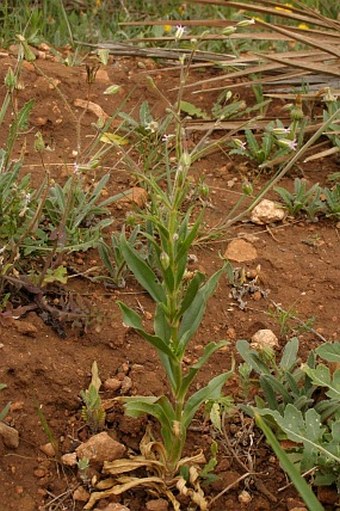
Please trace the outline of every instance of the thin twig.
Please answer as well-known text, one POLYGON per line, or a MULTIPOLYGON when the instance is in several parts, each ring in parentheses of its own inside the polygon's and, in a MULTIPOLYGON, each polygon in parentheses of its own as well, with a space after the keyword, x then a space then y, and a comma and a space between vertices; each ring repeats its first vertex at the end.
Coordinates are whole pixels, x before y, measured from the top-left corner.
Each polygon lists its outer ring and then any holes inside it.
POLYGON ((217 500, 223 495, 235 486, 240 482, 253 474, 252 472, 247 472, 241 476, 236 480, 225 488, 212 499, 210 500, 210 504, 214 503, 217 500))

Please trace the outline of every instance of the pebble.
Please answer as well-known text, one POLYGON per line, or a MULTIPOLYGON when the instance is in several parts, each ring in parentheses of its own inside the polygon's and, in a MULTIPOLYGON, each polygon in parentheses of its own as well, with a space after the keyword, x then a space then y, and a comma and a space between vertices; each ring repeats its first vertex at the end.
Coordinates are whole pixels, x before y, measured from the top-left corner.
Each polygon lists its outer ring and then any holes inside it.
POLYGON ((77 447, 76 452, 78 458, 88 458, 90 462, 97 463, 104 463, 104 461, 112 461, 119 458, 124 454, 126 449, 124 445, 111 438, 106 432, 102 432, 93 436, 88 440, 77 447))
POLYGON ((6 424, 2 422, 0 422, 0 436, 2 437, 4 445, 8 448, 10 449, 14 449, 18 448, 19 444, 19 435, 18 431, 14 428, 9 426, 6 424))
POLYGON ((273 348, 278 347, 279 345, 278 339, 274 333, 269 329, 261 329, 256 332, 252 337, 251 341, 251 345, 254 349, 273 348))
POLYGON ((116 391, 121 387, 122 383, 122 381, 117 378, 110 378, 106 380, 103 385, 106 390, 116 391))
POLYGON ((257 252, 255 247, 250 243, 244 240, 240 239, 235 239, 230 242, 224 254, 224 257, 233 261, 240 262, 249 261, 253 260, 257 258, 257 252))
POLYGON ((90 495, 84 487, 80 486, 73 492, 73 497, 75 501, 86 502, 90 497, 90 495))
POLYGON ((34 476, 38 478, 42 478, 46 476, 47 474, 47 473, 46 469, 42 468, 38 468, 33 471, 34 476))
POLYGON ((39 447, 40 450, 49 457, 55 457, 56 453, 56 451, 52 443, 47 443, 40 446, 39 447))
POLYGON ((242 504, 248 504, 252 501, 252 497, 248 491, 244 490, 238 495, 238 501, 242 504))
POLYGON ((267 199, 264 199, 253 209, 251 214, 250 219, 253 223, 260 225, 265 225, 274 222, 280 221, 284 218, 285 214, 285 210, 274 202, 267 199))
POLYGON ((76 453, 67 453, 61 456, 61 461, 63 465, 72 467, 76 466, 77 462, 77 457, 76 453))
POLYGON ((13 323, 18 333, 31 337, 35 338, 38 331, 37 327, 30 322, 29 321, 21 320, 17 320, 13 323))

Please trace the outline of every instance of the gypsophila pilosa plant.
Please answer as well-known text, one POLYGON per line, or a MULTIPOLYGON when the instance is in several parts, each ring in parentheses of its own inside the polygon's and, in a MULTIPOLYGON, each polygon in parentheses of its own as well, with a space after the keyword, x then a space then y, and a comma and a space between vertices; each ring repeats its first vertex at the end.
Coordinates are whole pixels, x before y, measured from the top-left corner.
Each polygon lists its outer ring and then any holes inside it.
POLYGON ((294 188, 292 192, 283 187, 275 187, 274 190, 280 197, 289 214, 294 217, 305 213, 312 222, 323 216, 329 217, 340 218, 340 184, 336 183, 331 187, 322 187, 317 183, 309 187, 305 179, 297 178, 294 181, 294 188))
POLYGON ((315 498, 310 488, 302 482, 301 474, 310 475, 312 484, 324 486, 335 484, 339 490, 340 484, 340 416, 339 412, 340 396, 340 372, 339 368, 340 352, 340 343, 324 343, 309 354, 306 362, 302 364, 298 356, 299 342, 297 338, 293 338, 286 344, 280 361, 277 363, 273 349, 259 346, 251 347, 247 341, 242 340, 237 343, 237 348, 248 369, 250 385, 261 388, 262 395, 255 395, 255 408, 250 401, 248 406, 241 405, 245 411, 256 418, 256 422, 265 434, 268 441, 274 450, 283 468, 288 474, 303 498, 309 509, 323 510, 322 506, 315 498), (291 443, 286 452, 275 437, 281 440, 288 439, 291 443), (251 372, 255 373, 257 377, 251 377, 251 372))
MULTIPOLYGON (((20 73, 24 59, 35 67, 38 74, 50 79, 35 63, 36 58, 25 37, 17 35, 18 56, 15 68, 9 68, 5 78, 6 94, 0 112, 0 126, 5 122, 6 114, 13 113, 4 147, 0 151, 0 287, 2 308, 10 307, 11 293, 16 293, 20 287, 27 298, 31 299, 30 293, 34 288, 34 297, 43 296, 46 287, 52 283, 64 285, 69 279, 64 257, 73 252, 85 251, 91 248, 96 248, 103 236, 103 232, 113 221, 108 206, 124 195, 123 193, 102 198, 109 179, 109 173, 94 182, 89 186, 85 175, 101 166, 102 159, 110 152, 114 151, 124 142, 123 138, 111 131, 111 124, 116 111, 107 120, 99 119, 94 127, 96 132, 90 143, 83 147, 81 142, 80 127, 82 115, 77 118, 63 93, 57 86, 55 90, 74 119, 77 138, 74 163, 64 165, 74 170, 64 185, 57 184, 50 177, 49 166, 45 164, 45 151, 48 149, 40 131, 35 134, 34 149, 40 160, 41 169, 45 176, 38 188, 33 189, 29 175, 21 176, 26 144, 24 140, 18 162, 13 162, 12 153, 21 136, 24 136, 29 124, 29 115, 34 105, 33 101, 26 102, 21 109, 17 110, 18 95, 21 89, 20 73)), ((115 84, 105 89, 104 94, 115 94, 120 89, 115 84)), ((89 91, 94 79, 94 70, 88 69, 88 85, 89 91)), ((53 311, 59 318, 59 312, 54 307, 53 311)), ((45 301, 39 299, 40 308, 45 301)), ((50 315, 51 311, 45 311, 50 315)))
MULTIPOLYGON (((163 173, 160 177, 157 169, 154 176, 151 169, 138 177, 148 191, 149 199, 146 212, 140 214, 144 221, 143 236, 150 246, 152 266, 129 242, 124 232, 120 239, 120 250, 128 267, 138 282, 154 301, 155 307, 152 332, 145 329, 140 314, 119 300, 118 304, 122 313, 124 325, 133 329, 155 349, 167 377, 169 395, 151 396, 131 396, 116 398, 123 402, 127 414, 133 417, 148 415, 154 417, 160 426, 160 438, 148 428, 140 445, 141 454, 128 459, 105 463, 105 472, 117 476, 124 465, 124 472, 135 470, 136 466, 144 466, 151 476, 140 481, 146 487, 154 481, 157 485, 157 492, 165 494, 171 501, 176 510, 180 509, 174 490, 188 497, 201 509, 207 509, 207 503, 199 483, 199 466, 206 462, 201 453, 182 458, 188 430, 197 411, 206 403, 222 402, 222 387, 234 371, 228 371, 214 377, 203 387, 192 393, 192 387, 198 372, 215 352, 226 345, 226 341, 212 342, 207 344, 201 357, 189 367, 184 361, 187 349, 201 323, 209 298, 214 292, 224 271, 224 266, 208 278, 198 271, 193 274, 188 272, 189 254, 203 220, 204 208, 196 209, 195 204, 184 208, 191 185, 188 174, 194 154, 189 153, 180 115, 181 91, 175 105, 167 104, 175 126, 175 133, 163 138, 163 173), (175 141, 170 146, 169 139, 175 141)), ((89 509, 98 499, 115 492, 116 485, 124 480, 117 477, 111 488, 101 492, 93 493, 87 505, 89 509)), ((138 477, 123 478, 138 486, 138 477)), ((183 64, 181 82, 185 81, 187 69, 183 64)))
POLYGON ((229 153, 231 155, 235 154, 244 156, 256 162, 261 169, 267 166, 271 166, 276 163, 281 163, 287 159, 292 151, 294 151, 302 146, 304 135, 304 129, 307 123, 299 97, 298 95, 295 104, 287 105, 286 109, 290 111, 291 123, 286 128, 280 120, 272 121, 266 126, 263 135, 259 136, 255 135, 253 131, 249 129, 245 129, 245 141, 235 137, 231 142, 231 146, 233 147, 229 153))

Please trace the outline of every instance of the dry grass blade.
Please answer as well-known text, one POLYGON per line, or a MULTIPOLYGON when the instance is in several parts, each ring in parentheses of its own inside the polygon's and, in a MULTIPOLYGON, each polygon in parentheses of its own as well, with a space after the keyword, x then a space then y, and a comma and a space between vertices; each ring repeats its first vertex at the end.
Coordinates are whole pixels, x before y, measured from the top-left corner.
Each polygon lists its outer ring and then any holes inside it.
MULTIPOLYGON (((275 62, 281 65, 291 66, 296 68, 303 69, 310 72, 322 73, 326 75, 330 75, 339 78, 340 76, 340 67, 335 65, 335 64, 331 59, 325 64, 317 64, 298 59, 284 59, 278 56, 270 55, 266 55, 266 58, 275 62)), ((262 53, 257 55, 262 56, 262 53)))
POLYGON ((266 23, 267 22, 257 20, 259 24, 265 27, 269 28, 298 41, 323 51, 332 55, 336 57, 340 57, 340 49, 337 48, 337 46, 330 45, 320 41, 318 39, 302 35, 289 30, 283 28, 273 24, 273 25, 266 23))
POLYGON ((305 163, 319 159, 324 158, 331 155, 336 154, 339 152, 340 152, 340 148, 338 147, 333 147, 322 151, 321 151, 310 156, 305 159, 304 160, 303 162, 305 163))
POLYGON ((189 2, 194 3, 216 5, 228 8, 232 7, 246 11, 257 12, 261 13, 261 14, 278 16, 297 21, 302 23, 311 24, 323 27, 326 27, 323 18, 321 20, 313 16, 306 16, 303 10, 300 10, 293 7, 287 7, 281 4, 272 2, 262 2, 271 6, 269 7, 262 6, 260 5, 224 0, 189 0, 189 2))
POLYGON ((118 459, 111 462, 104 462, 103 474, 110 476, 98 482, 93 493, 84 508, 86 510, 92 509, 98 501, 113 495, 119 495, 134 488, 141 487, 155 495, 167 498, 175 511, 180 511, 180 504, 176 497, 178 493, 186 497, 202 511, 207 511, 207 502, 199 482, 199 466, 207 462, 202 452, 190 457, 182 458, 179 462, 174 475, 168 473, 165 461, 165 452, 163 444, 154 440, 149 427, 147 428, 140 444, 141 455, 134 456, 130 458, 118 459), (178 475, 180 467, 184 465, 189 467, 189 481, 184 480, 182 476, 178 475))

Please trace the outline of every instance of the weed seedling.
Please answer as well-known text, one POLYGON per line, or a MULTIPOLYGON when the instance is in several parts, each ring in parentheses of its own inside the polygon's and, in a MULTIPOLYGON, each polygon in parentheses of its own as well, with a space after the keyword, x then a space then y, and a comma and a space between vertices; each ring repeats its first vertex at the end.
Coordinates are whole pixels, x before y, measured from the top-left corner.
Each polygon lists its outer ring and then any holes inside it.
POLYGON ((99 390, 101 386, 101 381, 99 377, 98 368, 97 364, 94 360, 91 371, 92 377, 88 389, 80 391, 80 395, 84 403, 82 410, 82 417, 93 433, 95 433, 103 429, 105 424, 105 417, 106 415, 102 405, 101 399, 99 394, 99 390))

